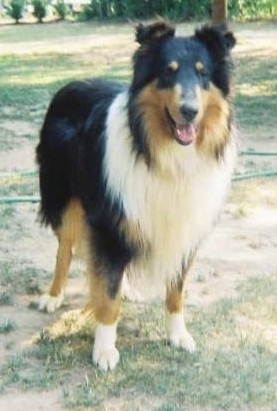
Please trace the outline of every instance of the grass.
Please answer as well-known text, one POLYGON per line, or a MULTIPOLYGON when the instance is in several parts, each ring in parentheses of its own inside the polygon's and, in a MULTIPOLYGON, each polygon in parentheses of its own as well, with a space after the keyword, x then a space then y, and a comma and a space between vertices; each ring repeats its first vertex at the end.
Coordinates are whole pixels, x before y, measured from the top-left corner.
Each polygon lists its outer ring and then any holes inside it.
POLYGON ((3 291, 0 295, 3 295, 2 299, 8 303, 10 297, 11 300, 10 292, 17 293, 18 295, 22 294, 29 295, 36 295, 41 294, 42 282, 44 282, 46 277, 47 277, 47 273, 41 269, 39 270, 34 266, 31 260, 26 260, 18 258, 11 258, 2 261, 0 272, 1 286, 6 288, 7 292, 3 291))
POLYGON ((131 33, 131 27, 127 24, 123 24, 119 25, 115 23, 108 23, 104 24, 95 22, 91 23, 66 22, 61 24, 45 24, 41 25, 33 24, 26 24, 15 26, 11 25, 1 26, 1 35, 0 40, 5 43, 14 45, 14 44, 23 42, 26 44, 36 41, 58 41, 68 39, 75 39, 80 36, 88 36, 92 34, 99 36, 107 35, 107 30, 112 35, 120 32, 120 34, 125 33, 131 33))
MULTIPOLYGON (((103 374, 90 364, 94 324, 79 311, 60 312, 46 320, 47 327, 37 328, 37 334, 26 348, 11 352, 0 368, 0 392, 41 391, 59 389, 63 406, 70 408, 103 410, 111 406, 119 410, 153 409, 162 411, 185 410, 277 410, 277 385, 276 328, 277 316, 275 300, 276 296, 277 273, 270 278, 266 276, 243 281, 234 299, 223 299, 204 310, 193 308, 188 312, 188 326, 198 343, 198 351, 191 356, 167 345, 164 334, 164 308, 159 300, 152 305, 124 302, 122 320, 119 326, 118 346, 121 353, 121 363, 113 373, 103 374)), ((50 98, 59 87, 73 79, 100 75, 107 78, 128 81, 130 77, 130 54, 133 49, 131 29, 126 25, 76 24, 67 23, 47 25, 4 26, 1 30, 0 42, 6 46, 8 51, 0 53, 0 129, 1 133, 0 150, 7 155, 26 141, 35 147, 40 126, 50 98), (34 43, 41 44, 41 48, 32 50, 34 43), (25 121, 34 129, 23 128, 25 121), (102 38, 109 40, 103 43, 102 38)), ((246 56, 239 55, 237 59, 236 105, 240 124, 250 134, 255 131, 253 141, 261 129, 265 145, 275 134, 275 117, 277 86, 276 66, 277 57, 273 52, 261 57, 250 53, 246 56)), ((24 239, 32 237, 32 228, 21 216, 22 209, 14 205, 0 205, 0 228, 4 239, 0 270, 0 308, 7 311, 26 302, 18 299, 38 295, 48 274, 35 264, 31 255, 27 258, 17 254, 17 247, 24 239)), ((0 196, 35 195, 38 191, 36 177, 13 177, 0 179, 0 196)), ((8 338, 20 331, 20 324, 6 313, 0 321, 0 335, 8 338)), ((246 171, 257 168, 256 159, 248 159, 244 165, 246 171)), ((36 211, 33 205, 26 205, 23 211, 32 215, 34 225, 36 211)), ((201 273, 198 277, 199 284, 207 280, 201 273)))
POLYGON ((9 196, 11 197, 19 195, 23 195, 30 196, 38 193, 37 188, 37 180, 36 175, 23 176, 14 174, 5 178, 0 178, 0 187, 2 196, 9 196))
POLYGON ((253 129, 257 127, 262 127, 262 125, 267 124, 271 129, 272 135, 274 135, 273 130, 274 106, 273 102, 277 100, 277 79, 276 56, 269 56, 258 59, 254 57, 247 56, 239 58, 237 70, 238 73, 237 78, 238 84, 236 88, 236 108, 237 108, 239 124, 243 127, 250 125, 253 129))
POLYGON ((1 316, 0 318, 0 334, 6 334, 11 332, 15 330, 16 326, 13 320, 7 318, 1 319, 1 316))
POLYGON ((243 410, 253 407, 260 409, 270 404, 273 410, 277 405, 276 376, 277 359, 276 352, 277 346, 265 338, 265 331, 277 322, 277 310, 274 301, 276 294, 277 275, 272 278, 254 278, 244 283, 239 290, 239 295, 236 299, 223 300, 205 312, 196 310, 189 316, 189 326, 200 346, 196 354, 190 355, 169 346, 165 341, 160 329, 164 322, 162 305, 158 302, 153 306, 125 303, 124 308, 125 313, 131 312, 137 322, 130 328, 124 314, 119 330, 119 339, 118 344, 121 348, 121 363, 114 373, 104 374, 90 365, 93 323, 83 320, 79 312, 69 312, 50 327, 41 331, 36 340, 36 347, 12 358, 2 369, 2 383, 6 389, 11 386, 21 389, 50 389, 60 385, 62 389, 64 405, 72 408, 83 407, 102 406, 108 398, 116 398, 129 396, 154 398, 162 409, 192 409, 196 407, 208 407, 212 409, 243 410), (254 328, 252 322, 259 318, 261 322, 254 328))

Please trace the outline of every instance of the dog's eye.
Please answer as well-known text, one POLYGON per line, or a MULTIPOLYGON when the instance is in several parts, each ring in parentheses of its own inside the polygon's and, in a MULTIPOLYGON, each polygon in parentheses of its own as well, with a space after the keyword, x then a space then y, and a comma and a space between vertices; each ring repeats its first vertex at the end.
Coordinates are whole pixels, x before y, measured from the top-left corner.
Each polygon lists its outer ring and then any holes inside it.
POLYGON ((204 65, 201 61, 197 61, 195 64, 195 68, 198 74, 202 76, 203 77, 207 78, 209 76, 208 72, 205 67, 204 65))
POLYGON ((202 73, 205 69, 205 67, 203 63, 201 61, 197 61, 195 64, 195 68, 198 73, 202 73))
POLYGON ((176 61, 175 60, 171 61, 168 65, 168 70, 169 72, 174 73, 178 71, 179 69, 179 63, 176 61))

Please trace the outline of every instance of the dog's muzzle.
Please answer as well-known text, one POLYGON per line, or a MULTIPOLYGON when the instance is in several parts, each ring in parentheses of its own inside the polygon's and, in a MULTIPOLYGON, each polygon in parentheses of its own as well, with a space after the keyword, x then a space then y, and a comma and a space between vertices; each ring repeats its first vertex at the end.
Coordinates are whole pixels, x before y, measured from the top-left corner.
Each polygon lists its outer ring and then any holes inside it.
MULTIPOLYGON (((185 146, 190 144, 195 140, 196 136, 196 130, 194 125, 192 122, 188 122, 188 121, 183 114, 184 121, 178 122, 175 121, 170 114, 168 110, 166 110, 166 114, 169 126, 172 131, 174 137, 178 143, 185 146)), ((196 112, 193 117, 194 119, 197 114, 197 112, 196 112)), ((192 118, 192 113, 190 113, 190 117, 192 118)), ((188 114, 187 112, 187 116, 189 116, 188 114)))

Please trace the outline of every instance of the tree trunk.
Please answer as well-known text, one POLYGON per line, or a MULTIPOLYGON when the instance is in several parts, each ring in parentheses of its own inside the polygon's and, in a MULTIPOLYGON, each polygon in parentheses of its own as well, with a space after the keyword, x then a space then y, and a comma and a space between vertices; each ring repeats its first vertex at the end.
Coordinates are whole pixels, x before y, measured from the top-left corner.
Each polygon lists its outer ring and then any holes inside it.
POLYGON ((212 19, 213 23, 217 24, 226 22, 228 13, 227 10, 227 6, 228 0, 213 0, 212 7, 212 19))

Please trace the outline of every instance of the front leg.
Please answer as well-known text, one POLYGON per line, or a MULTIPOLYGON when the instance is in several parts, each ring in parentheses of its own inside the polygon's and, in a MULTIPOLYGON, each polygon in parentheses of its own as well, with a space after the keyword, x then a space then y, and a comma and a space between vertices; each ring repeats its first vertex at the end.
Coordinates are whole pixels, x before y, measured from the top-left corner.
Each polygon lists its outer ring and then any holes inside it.
POLYGON ((116 347, 116 335, 120 309, 122 280, 124 271, 131 257, 131 254, 126 244, 115 232, 111 231, 110 226, 101 225, 98 230, 92 231, 91 255, 88 261, 88 277, 90 281, 90 305, 92 309, 96 325, 94 344, 92 354, 93 363, 97 365, 103 371, 113 370, 119 362, 119 353, 116 347))
POLYGON ((117 333, 117 323, 112 324, 108 325, 103 325, 100 321, 97 325, 95 332, 95 339, 92 356, 93 363, 98 366, 100 370, 104 371, 113 370, 117 365, 119 361, 120 357, 119 352, 115 346, 117 333))
POLYGON ((97 274, 90 272, 91 298, 90 306, 91 306, 96 323, 94 343, 92 354, 93 363, 99 367, 103 371, 113 370, 119 362, 119 352, 116 347, 117 326, 120 308, 120 291, 121 279, 119 278, 116 292, 111 293, 110 289, 109 280, 105 272, 99 272, 98 270, 97 274))
POLYGON ((184 275, 177 280, 167 285, 166 303, 167 313, 167 335, 168 339, 173 346, 184 349, 190 352, 194 352, 196 348, 194 340, 188 331, 185 324, 184 319, 184 304, 185 286, 185 282, 184 275))

